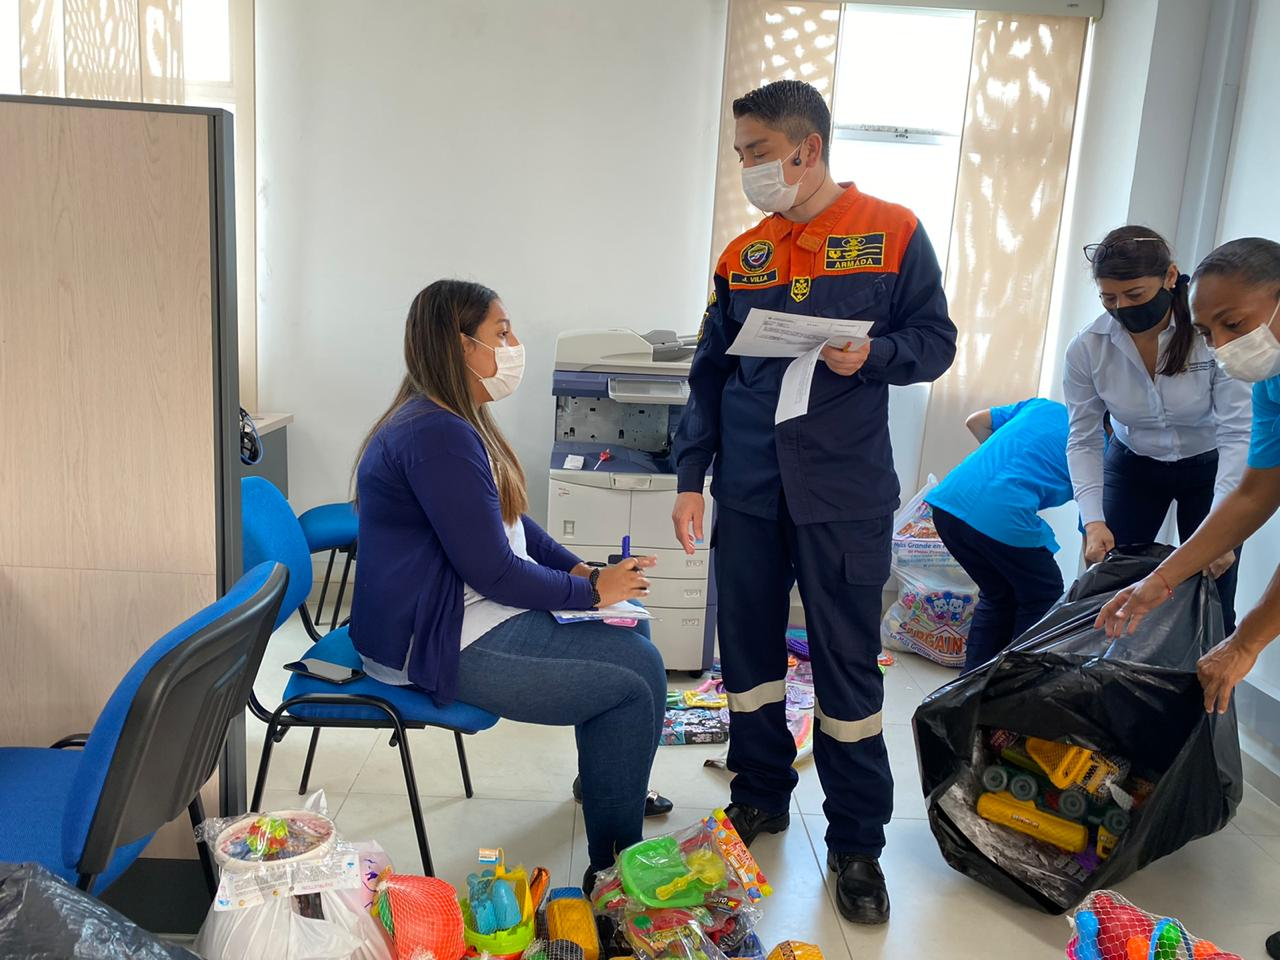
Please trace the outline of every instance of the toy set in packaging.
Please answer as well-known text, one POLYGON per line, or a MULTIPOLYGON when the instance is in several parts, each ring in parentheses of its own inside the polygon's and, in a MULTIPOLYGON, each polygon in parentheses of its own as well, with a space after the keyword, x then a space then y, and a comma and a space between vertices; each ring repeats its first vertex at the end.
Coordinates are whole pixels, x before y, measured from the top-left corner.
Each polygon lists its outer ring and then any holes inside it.
POLYGON ((213 905, 195 943, 194 950, 207 960, 268 960, 281 957, 304 957, 310 960, 392 960, 387 935, 369 913, 366 871, 376 865, 378 854, 343 841, 324 812, 323 793, 313 796, 305 809, 206 821, 199 833, 211 849, 220 873, 220 883, 213 905))
POLYGON ((892 570, 900 585, 899 598, 885 616, 881 626, 881 640, 883 648, 914 653, 945 666, 963 667, 969 627, 978 598, 978 588, 949 553, 939 537, 933 523, 931 509, 923 499, 936 485, 936 479, 930 475, 928 482, 895 518, 892 545, 892 570))
POLYGON ((615 867, 599 874, 592 898, 596 911, 611 918, 627 951, 647 960, 713 960, 750 955, 760 947, 750 934, 761 915, 759 903, 773 891, 725 813, 718 809, 709 817, 680 832, 645 840, 619 853, 615 867))
POLYGON ((1055 913, 1067 911, 1091 891, 1110 886, 1149 863, 1227 825, 1241 798, 1243 783, 1234 707, 1224 715, 1206 714, 1195 665, 1200 656, 1223 638, 1221 612, 1213 582, 1204 576, 1183 584, 1169 601, 1150 613, 1134 634, 1112 639, 1092 627, 1099 610, 1117 591, 1149 574, 1171 549, 1154 546, 1117 552, 1085 572, 1062 601, 1009 650, 928 696, 915 713, 914 727, 931 828, 949 865, 1018 901, 1055 913))
POLYGON ((1212 942, 1192 936, 1180 921, 1143 912, 1119 895, 1109 891, 1099 891, 1090 895, 1073 913, 1070 919, 1074 932, 1066 951, 1067 960, 1243 960, 1238 955, 1221 949, 1212 942))

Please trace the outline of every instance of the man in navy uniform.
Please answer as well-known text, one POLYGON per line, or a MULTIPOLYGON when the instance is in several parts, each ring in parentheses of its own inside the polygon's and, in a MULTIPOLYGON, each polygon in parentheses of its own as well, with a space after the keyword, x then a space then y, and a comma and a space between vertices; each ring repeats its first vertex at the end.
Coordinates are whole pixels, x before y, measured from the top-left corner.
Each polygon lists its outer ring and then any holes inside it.
POLYGON ((795 745, 785 721, 786 632, 791 587, 798 582, 804 603, 816 692, 815 760, 826 798, 828 864, 836 874, 841 915, 854 923, 885 923, 890 900, 879 860, 892 810, 893 786, 882 728, 883 679, 877 663, 882 591, 889 576, 892 516, 900 500, 888 429, 888 385, 933 381, 954 359, 956 330, 949 318, 939 265, 929 241, 912 212, 833 181, 828 170, 831 115, 820 93, 801 81, 780 81, 751 92, 733 103, 744 190, 750 203, 771 215, 730 244, 720 259, 690 377, 691 396, 675 442, 679 490, 673 517, 677 537, 688 553, 702 536, 704 479, 714 460, 716 582, 719 594, 719 644, 731 715, 729 766, 734 776, 729 814, 746 842, 788 828, 795 745), (781 381, 789 360, 727 354, 752 307, 819 317, 874 321, 870 341, 855 349, 824 347, 812 381, 807 412, 774 425, 781 381))

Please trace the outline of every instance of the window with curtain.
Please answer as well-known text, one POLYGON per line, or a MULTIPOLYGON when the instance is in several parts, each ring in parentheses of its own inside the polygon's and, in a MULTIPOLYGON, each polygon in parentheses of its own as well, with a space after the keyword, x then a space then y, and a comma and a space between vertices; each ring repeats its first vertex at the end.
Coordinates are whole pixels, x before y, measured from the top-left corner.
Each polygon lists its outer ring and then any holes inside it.
POLYGON ((838 182, 854 181, 863 192, 909 207, 918 215, 944 264, 949 246, 961 136, 963 132, 975 18, 974 11, 864 6, 847 6, 842 17, 836 63, 831 173, 838 182), (927 71, 904 65, 902 50, 912 50, 911 64, 929 64, 927 71))
POLYGON ((0 0, 0 93, 106 100, 160 102, 222 107, 235 115, 236 246, 241 404, 254 410, 257 405, 254 118, 254 0, 0 0))

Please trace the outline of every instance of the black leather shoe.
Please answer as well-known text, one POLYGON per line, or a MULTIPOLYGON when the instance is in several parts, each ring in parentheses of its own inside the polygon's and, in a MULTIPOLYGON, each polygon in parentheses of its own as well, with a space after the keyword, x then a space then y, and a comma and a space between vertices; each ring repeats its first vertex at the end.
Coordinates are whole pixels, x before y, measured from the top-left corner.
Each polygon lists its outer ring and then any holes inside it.
POLYGON ((889 919, 890 905, 886 882, 877 858, 858 855, 828 853, 828 868, 837 874, 837 897, 840 913, 850 923, 873 925, 886 923, 889 919))
POLYGON ((1280 931, 1270 936, 1266 942, 1265 948, 1269 957, 1280 960, 1280 931))
POLYGON ((771 814, 754 807, 743 804, 732 803, 724 810, 733 823, 745 845, 749 847, 760 833, 775 834, 785 831, 789 826, 789 813, 771 814))
MULTIPOLYGON (((672 812, 674 806, 672 801, 655 791, 650 790, 647 796, 644 817, 652 818, 665 816, 672 812)), ((582 798, 580 778, 575 778, 572 789, 575 801, 581 804, 582 798)))
POLYGON ((595 868, 589 866, 583 877, 582 886, 585 895, 590 898, 595 888, 598 872, 595 868))

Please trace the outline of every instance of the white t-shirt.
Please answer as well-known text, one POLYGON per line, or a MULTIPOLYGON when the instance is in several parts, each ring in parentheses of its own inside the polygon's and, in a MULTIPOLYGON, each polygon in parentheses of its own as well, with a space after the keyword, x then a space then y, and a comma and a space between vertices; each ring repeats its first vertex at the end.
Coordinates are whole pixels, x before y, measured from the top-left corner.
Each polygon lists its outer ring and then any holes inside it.
MULTIPOLYGON (((469 585, 464 584, 464 610, 460 641, 460 650, 474 643, 491 630, 526 610, 504 605, 483 596, 469 585)), ((370 677, 381 682, 394 685, 407 685, 411 683, 407 674, 407 664, 412 653, 414 641, 411 637, 404 664, 399 670, 384 665, 361 655, 365 673, 370 677)), ((506 528, 507 538, 512 551, 518 558, 533 562, 528 552, 523 520, 518 519, 506 528)))

